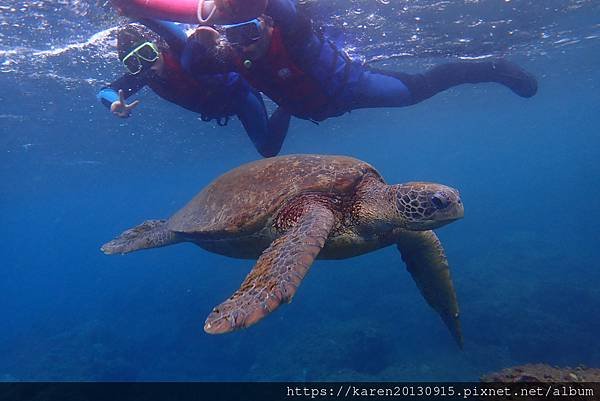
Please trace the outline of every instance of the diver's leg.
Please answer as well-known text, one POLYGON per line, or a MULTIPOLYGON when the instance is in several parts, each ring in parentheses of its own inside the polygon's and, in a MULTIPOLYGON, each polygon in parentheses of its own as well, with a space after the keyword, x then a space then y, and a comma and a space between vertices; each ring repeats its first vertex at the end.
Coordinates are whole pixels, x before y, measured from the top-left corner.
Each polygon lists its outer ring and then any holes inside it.
POLYGON ((349 109, 388 107, 400 107, 412 104, 412 99, 411 92, 407 84, 403 80, 384 71, 373 70, 368 67, 364 72, 354 88, 351 88, 344 97, 348 100, 350 100, 349 109))
POLYGON ((254 144, 258 152, 264 157, 271 157, 278 154, 286 135, 289 125, 290 115, 278 109, 269 120, 261 94, 252 88, 247 93, 245 98, 238 107, 237 114, 248 135, 254 144))
POLYGON ((418 103, 454 86, 470 83, 496 82, 506 86, 521 97, 532 97, 537 91, 537 81, 533 76, 515 64, 501 59, 501 60, 482 62, 460 62, 446 63, 432 68, 424 73, 415 74, 371 69, 366 70, 358 86, 354 108, 407 106, 418 103))
POLYGON ((422 74, 391 73, 391 75, 400 78, 408 87, 411 92, 414 104, 452 87, 463 84, 474 84, 488 82, 494 82, 506 86, 519 96, 527 98, 537 94, 537 81, 535 77, 517 65, 504 59, 499 60, 479 62, 459 62, 447 63, 434 67, 422 74))

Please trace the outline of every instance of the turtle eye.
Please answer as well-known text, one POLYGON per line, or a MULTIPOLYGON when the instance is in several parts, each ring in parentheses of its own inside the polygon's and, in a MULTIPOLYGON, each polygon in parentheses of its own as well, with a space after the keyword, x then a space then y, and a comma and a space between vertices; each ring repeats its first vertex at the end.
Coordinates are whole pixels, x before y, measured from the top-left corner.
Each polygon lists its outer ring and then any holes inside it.
POLYGON ((436 208, 441 209, 448 207, 449 203, 450 203, 448 199, 444 194, 440 192, 437 192, 432 196, 431 201, 436 208))

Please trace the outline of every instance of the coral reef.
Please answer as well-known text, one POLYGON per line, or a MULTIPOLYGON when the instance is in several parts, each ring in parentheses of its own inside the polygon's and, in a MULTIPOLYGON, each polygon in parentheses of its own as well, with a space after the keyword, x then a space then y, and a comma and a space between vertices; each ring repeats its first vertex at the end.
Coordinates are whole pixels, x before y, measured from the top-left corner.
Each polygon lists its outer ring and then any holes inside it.
POLYGON ((481 377, 481 381, 487 383, 492 391, 502 391, 502 388, 508 389, 508 393, 504 393, 501 398, 480 397, 481 400, 500 399, 508 401, 532 401, 544 399, 566 399, 574 401, 584 401, 597 400, 600 393, 600 369, 588 368, 581 366, 575 368, 567 367, 563 368, 541 364, 528 364, 504 369, 502 371, 488 374, 481 377))
POLYGON ((581 366, 574 368, 567 367, 563 368, 555 367, 544 364, 528 364, 504 369, 501 371, 488 374, 481 377, 481 382, 502 382, 506 383, 527 382, 600 382, 600 369, 593 368, 589 368, 581 366))

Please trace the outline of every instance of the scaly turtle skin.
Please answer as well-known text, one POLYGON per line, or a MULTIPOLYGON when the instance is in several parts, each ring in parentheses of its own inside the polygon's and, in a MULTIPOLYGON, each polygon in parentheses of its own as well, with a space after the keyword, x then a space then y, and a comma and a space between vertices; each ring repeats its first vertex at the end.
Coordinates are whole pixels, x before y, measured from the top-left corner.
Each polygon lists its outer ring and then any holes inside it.
POLYGON ((125 253, 183 242, 192 242, 209 251, 231 257, 259 259, 239 289, 227 300, 213 310, 205 324, 205 332, 217 334, 251 326, 284 302, 290 302, 303 278, 316 258, 341 259, 355 256, 396 244, 412 276, 425 299, 439 314, 460 346, 462 342, 458 306, 444 250, 432 230, 463 217, 464 210, 457 190, 438 184, 417 182, 397 185, 387 185, 379 173, 367 163, 345 156, 293 155, 260 160, 246 164, 224 174, 205 188, 184 207, 167 220, 151 220, 127 231, 100 248, 107 254, 125 253))

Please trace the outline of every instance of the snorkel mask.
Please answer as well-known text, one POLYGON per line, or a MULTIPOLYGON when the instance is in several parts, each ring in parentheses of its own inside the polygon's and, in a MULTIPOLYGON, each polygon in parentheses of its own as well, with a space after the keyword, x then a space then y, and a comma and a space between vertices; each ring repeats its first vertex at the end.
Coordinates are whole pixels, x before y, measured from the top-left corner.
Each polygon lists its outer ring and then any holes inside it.
POLYGON ((222 28, 224 29, 226 38, 231 45, 244 47, 252 44, 259 40, 262 37, 261 22, 258 18, 252 20, 236 24, 228 25, 223 25, 222 28))
POLYGON ((122 63, 130 74, 135 75, 143 71, 145 67, 147 67, 159 59, 160 54, 157 45, 152 42, 144 42, 132 50, 123 58, 122 63))

